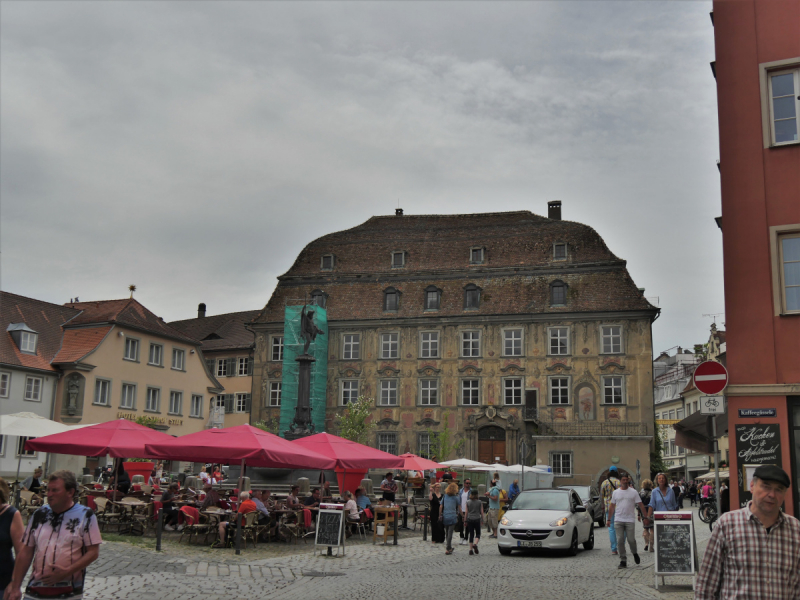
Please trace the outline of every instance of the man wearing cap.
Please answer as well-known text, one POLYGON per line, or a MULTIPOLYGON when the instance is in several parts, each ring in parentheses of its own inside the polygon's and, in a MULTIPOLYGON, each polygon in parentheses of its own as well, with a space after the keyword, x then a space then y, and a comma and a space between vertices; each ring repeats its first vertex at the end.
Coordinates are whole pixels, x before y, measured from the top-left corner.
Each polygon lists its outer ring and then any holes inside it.
POLYGON ((618 470, 615 465, 611 465, 609 469, 609 477, 601 484, 601 495, 604 505, 606 523, 608 530, 612 553, 614 555, 618 554, 616 533, 614 525, 613 513, 609 519, 609 511, 613 492, 620 487, 620 481, 618 477, 618 470))
POLYGON ((770 600, 775 599, 800 599, 800 521, 780 511, 791 481, 785 471, 775 465, 762 465, 755 470, 750 486, 752 500, 742 509, 726 513, 719 518, 710 538, 699 572, 694 597, 699 600, 725 598, 770 600))

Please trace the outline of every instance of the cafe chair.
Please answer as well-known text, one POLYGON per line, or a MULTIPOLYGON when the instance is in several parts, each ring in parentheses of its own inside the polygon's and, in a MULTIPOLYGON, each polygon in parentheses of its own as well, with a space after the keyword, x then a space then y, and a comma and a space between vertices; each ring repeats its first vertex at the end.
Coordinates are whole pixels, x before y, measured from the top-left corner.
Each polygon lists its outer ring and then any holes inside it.
POLYGON ((244 520, 241 533, 242 537, 242 541, 245 549, 247 548, 247 540, 249 539, 253 542, 253 547, 256 547, 258 535, 259 532, 257 522, 258 512, 252 512, 244 515, 244 520))
POLYGON ((115 505, 115 504, 106 498, 100 497, 95 497, 95 503, 98 509, 96 515, 101 531, 105 531, 106 527, 110 525, 116 526, 118 531, 121 525, 123 517, 123 513, 115 505))
POLYGON ((359 512, 359 521, 355 522, 350 522, 346 520, 347 526, 354 526, 357 532, 362 539, 366 540, 366 526, 370 520, 367 516, 363 510, 359 512))

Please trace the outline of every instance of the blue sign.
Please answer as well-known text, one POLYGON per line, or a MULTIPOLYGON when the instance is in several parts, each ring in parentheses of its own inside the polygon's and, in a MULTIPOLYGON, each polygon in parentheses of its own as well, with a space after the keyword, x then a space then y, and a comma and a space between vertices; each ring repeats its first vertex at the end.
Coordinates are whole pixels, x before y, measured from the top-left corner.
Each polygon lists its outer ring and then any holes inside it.
POLYGON ((765 409, 738 409, 738 414, 739 418, 747 418, 776 417, 776 409, 772 408, 765 409))

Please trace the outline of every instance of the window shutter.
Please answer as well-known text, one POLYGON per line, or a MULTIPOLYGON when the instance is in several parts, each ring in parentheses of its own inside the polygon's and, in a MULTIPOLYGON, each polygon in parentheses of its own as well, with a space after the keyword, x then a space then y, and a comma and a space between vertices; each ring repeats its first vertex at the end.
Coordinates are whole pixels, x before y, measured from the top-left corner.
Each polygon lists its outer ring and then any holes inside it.
POLYGON ((212 376, 216 376, 215 367, 215 359, 211 358, 206 358, 205 361, 208 369, 212 376))
POLYGON ((252 356, 248 358, 247 369, 247 375, 252 375, 253 373, 254 360, 252 356))
POLYGON ((234 399, 234 394, 224 394, 225 413, 230 414, 234 412, 234 405, 233 407, 234 399))
POLYGON ((245 399, 245 411, 246 413, 250 413, 251 409, 252 399, 252 395, 250 394, 246 394, 245 399))
POLYGON ((226 364, 227 376, 230 377, 236 376, 237 366, 237 362, 236 358, 226 358, 226 364))

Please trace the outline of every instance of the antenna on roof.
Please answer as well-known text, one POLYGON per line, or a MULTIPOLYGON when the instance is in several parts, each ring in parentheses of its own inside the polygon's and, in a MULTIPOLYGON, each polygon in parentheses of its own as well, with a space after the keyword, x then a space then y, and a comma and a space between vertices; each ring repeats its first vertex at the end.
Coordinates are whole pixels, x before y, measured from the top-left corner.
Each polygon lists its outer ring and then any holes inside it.
POLYGON ((132 284, 128 286, 128 288, 130 292, 130 298, 132 298, 133 297, 133 293, 137 290, 136 285, 132 284))
POLYGON ((716 317, 724 315, 726 313, 722 312, 724 313, 718 313, 704 314, 701 316, 706 317, 712 317, 713 319, 713 323, 716 324, 716 317))

